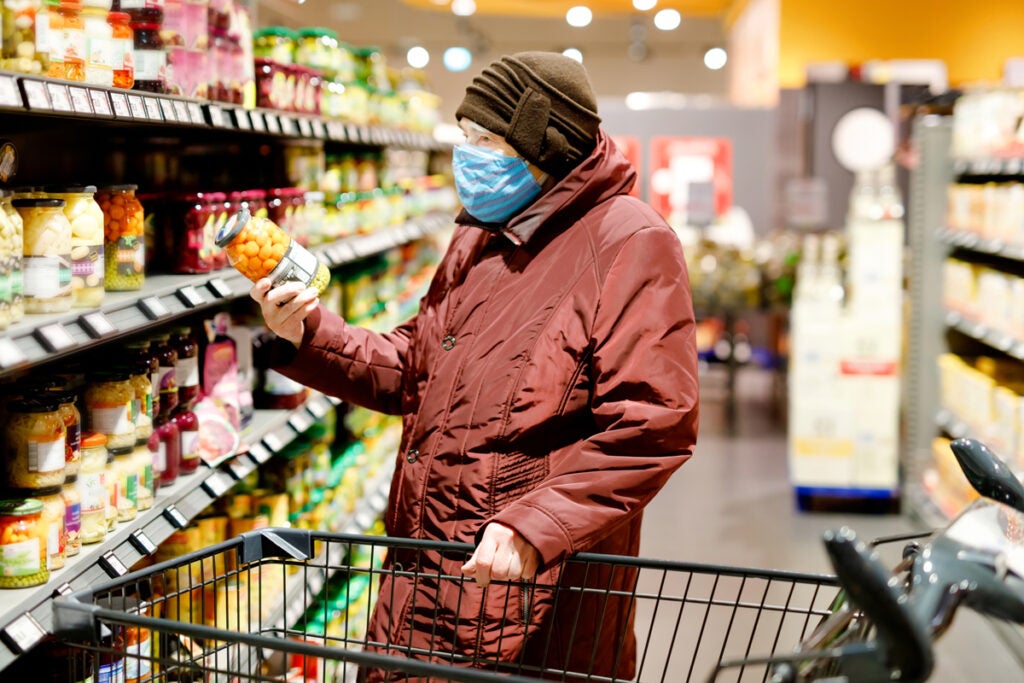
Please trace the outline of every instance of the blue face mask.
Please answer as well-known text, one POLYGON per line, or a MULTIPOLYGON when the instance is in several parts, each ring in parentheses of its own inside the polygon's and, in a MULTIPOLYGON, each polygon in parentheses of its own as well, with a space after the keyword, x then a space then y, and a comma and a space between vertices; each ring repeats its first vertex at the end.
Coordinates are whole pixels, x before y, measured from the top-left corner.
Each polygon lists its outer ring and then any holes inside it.
POLYGON ((511 156, 483 147, 465 144, 455 146, 453 152, 453 172, 458 195, 467 212, 475 218, 486 223, 504 223, 533 201, 541 192, 541 186, 522 158, 511 156))

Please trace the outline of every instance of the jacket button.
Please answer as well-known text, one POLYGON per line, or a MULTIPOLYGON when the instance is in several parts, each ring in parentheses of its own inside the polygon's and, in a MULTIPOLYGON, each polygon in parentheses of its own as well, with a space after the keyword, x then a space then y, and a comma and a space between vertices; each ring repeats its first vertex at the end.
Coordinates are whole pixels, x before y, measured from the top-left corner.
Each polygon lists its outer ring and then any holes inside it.
POLYGON ((446 335, 443 339, 442 344, 442 348, 447 351, 451 350, 455 347, 456 341, 455 337, 452 335, 446 335))
POLYGON ((410 449, 407 454, 406 459, 411 464, 416 462, 418 458, 419 454, 418 449, 410 449))

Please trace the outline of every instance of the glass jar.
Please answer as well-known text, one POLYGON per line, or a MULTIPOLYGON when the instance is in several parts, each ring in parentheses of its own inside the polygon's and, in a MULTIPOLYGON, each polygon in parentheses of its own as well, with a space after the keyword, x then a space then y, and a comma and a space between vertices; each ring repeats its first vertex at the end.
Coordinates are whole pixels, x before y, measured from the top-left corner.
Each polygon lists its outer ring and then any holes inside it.
POLYGON ((199 398, 200 392, 200 380, 198 350, 198 346, 192 335, 191 327, 175 327, 169 339, 169 344, 175 349, 177 356, 175 371, 178 390, 178 400, 179 408, 191 409, 199 398))
MULTIPOLYGON (((159 359, 155 351, 156 344, 146 340, 138 340, 124 345, 130 354, 140 363, 145 363, 148 368, 147 373, 150 380, 149 407, 144 407, 151 420, 158 412, 160 368, 159 359)), ((139 435, 137 432, 137 440, 139 435)))
MULTIPOLYGON (((11 283, 14 252, 16 245, 15 227, 5 211, 0 210, 0 330, 5 329, 11 324, 12 320, 11 308, 13 296, 11 283)), ((18 256, 22 256, 19 251, 18 256)))
POLYGON ((158 371, 159 377, 157 381, 158 402, 160 406, 158 412, 162 412, 166 409, 163 403, 164 395, 173 388, 174 394, 175 408, 177 404, 177 378, 176 374, 177 358, 177 352, 170 340, 170 334, 160 334, 153 337, 151 349, 157 359, 159 367, 158 371))
POLYGON ((122 480, 118 477, 114 462, 114 456, 108 451, 104 477, 105 495, 105 516, 107 533, 112 533, 118 522, 118 501, 121 497, 120 487, 122 480))
POLYGON ((24 225, 23 268, 25 311, 31 313, 47 313, 68 311, 72 305, 71 285, 71 226, 63 212, 65 201, 57 199, 26 198, 13 200, 13 205, 22 217, 24 225))
POLYGON ((138 506, 138 491, 139 473, 133 459, 134 445, 133 447, 108 449, 114 458, 113 471, 119 482, 117 489, 116 504, 118 522, 125 522, 133 520, 137 516, 138 506))
POLYGON ((86 39, 85 24, 82 14, 82 4, 77 0, 61 0, 58 11, 50 15, 51 38, 49 76, 55 78, 62 78, 66 80, 80 82, 85 80, 86 39))
POLYGON ((81 496, 78 489, 77 476, 69 476, 66 480, 61 492, 65 508, 65 530, 66 536, 65 553, 68 558, 79 554, 81 547, 81 496))
POLYGON ((81 443, 82 417, 77 406, 78 395, 74 390, 60 389, 52 389, 46 392, 49 396, 58 401, 59 405, 59 413, 66 429, 65 444, 65 477, 76 476, 80 470, 81 454, 81 443))
POLYGON ((166 93, 166 53, 160 33, 161 25, 156 23, 141 23, 133 22, 129 25, 133 31, 133 40, 134 78, 133 89, 153 93, 162 94, 166 93))
POLYGON ((134 84, 134 33, 130 25, 130 15, 124 12, 110 12, 106 18, 111 29, 112 47, 111 55, 112 81, 113 87, 125 89, 131 89, 134 84))
POLYGON ((177 479, 180 465, 180 436, 177 424, 172 420, 172 415, 177 405, 177 387, 171 386, 165 392, 162 387, 160 406, 161 410, 154 423, 154 432, 149 441, 149 448, 154 458, 153 463, 154 477, 158 482, 159 486, 169 486, 174 484, 177 479))
POLYGON ((339 60, 336 54, 339 46, 336 32, 325 28, 315 27, 299 29, 296 45, 294 61, 298 64, 320 70, 329 78, 333 80, 339 60))
POLYGON ((82 544, 91 544, 103 541, 107 533, 107 519, 106 521, 108 495, 105 480, 108 455, 105 435, 97 432, 89 432, 82 435, 82 463, 77 482, 81 505, 81 516, 80 535, 82 544))
POLYGON ((240 208, 247 208, 252 216, 260 218, 268 218, 267 193, 262 190, 248 190, 240 193, 240 208))
POLYGON ((130 367, 130 382, 134 391, 133 410, 135 433, 135 444, 147 443, 152 431, 153 402, 152 395, 152 386, 150 376, 150 363, 143 359, 136 359, 130 367))
POLYGON ((329 270, 310 252, 295 241, 270 220, 253 217, 244 209, 233 217, 218 235, 217 244, 226 248, 229 262, 240 272, 254 282, 269 276, 274 287, 289 281, 296 281, 317 289, 321 295, 329 285, 330 277, 329 270))
POLYGON ((294 60, 296 33, 290 29, 279 26, 258 29, 254 34, 254 58, 268 59, 278 64, 291 65, 294 60))
POLYGON ((58 402, 53 398, 20 399, 10 402, 7 407, 8 418, 5 434, 7 448, 6 461, 6 482, 9 488, 34 490, 63 485, 65 474, 65 464, 66 450, 65 446, 66 428, 60 415, 58 402))
POLYGON ((9 271, 11 295, 10 314, 12 323, 20 322, 24 315, 23 280, 23 220, 20 213, 13 206, 13 193, 8 190, 0 190, 0 207, 6 215, 14 229, 13 238, 9 260, 9 271))
MULTIPOLYGON (((47 568, 51 571, 64 567, 66 559, 66 529, 65 524, 66 508, 62 494, 62 485, 32 492, 31 494, 33 498, 43 503, 42 520, 47 526, 46 546, 47 550, 47 568)), ((17 490, 19 495, 29 495, 29 492, 17 490)))
POLYGON ((63 211, 71 226, 71 287, 74 306, 91 308, 101 306, 104 296, 104 213, 95 199, 96 186, 73 186, 48 188, 49 197, 65 201, 63 211))
POLYGON ((43 503, 37 499, 0 500, 0 588, 20 588, 45 584, 49 578, 49 572, 47 568, 47 526, 43 520, 43 503))
POLYGON ((180 48, 185 47, 185 36, 187 32, 185 9, 185 3, 181 0, 164 0, 163 17, 160 34, 166 48, 180 48))
POLYGON ((214 223, 216 219, 210 208, 209 203, 202 193, 180 195, 169 205, 173 207, 167 216, 167 223, 164 227, 169 239, 172 254, 171 269, 173 273, 209 273, 213 267, 213 251, 215 247, 214 223))
POLYGON ((153 506, 155 488, 153 469, 153 456, 149 449, 148 441, 141 443, 137 443, 132 455, 132 463, 137 473, 138 478, 137 497, 138 511, 145 511, 153 506))
POLYGON ((95 373, 89 376, 85 394, 85 419, 87 430, 104 433, 107 438, 107 450, 132 448, 136 440, 132 407, 135 395, 128 372, 123 370, 110 370, 95 373))
POLYGON ((213 228, 213 242, 211 264, 213 270, 218 270, 228 266, 226 252, 216 244, 216 236, 227 222, 229 215, 226 193, 216 192, 212 193, 205 193, 205 197, 208 204, 207 209, 214 219, 213 228))
POLYGON ((200 464, 200 453, 199 448, 200 440, 199 423, 195 414, 187 403, 180 403, 173 415, 172 419, 178 429, 180 442, 179 449, 179 475, 184 475, 194 473, 200 464))
POLYGON ((3 4, 2 24, 3 28, 2 55, 2 68, 21 73, 38 75, 47 73, 49 62, 49 54, 48 43, 45 39, 48 34, 49 21, 46 3, 41 0, 6 0, 3 4))
POLYGON ((119 185, 105 188, 98 193, 96 198, 104 215, 104 241, 105 287, 107 291, 133 291, 141 288, 145 279, 144 209, 135 196, 137 185, 119 185))
POLYGON ((105 8, 88 6, 83 9, 82 14, 85 27, 85 41, 86 45, 85 60, 85 82, 91 84, 107 87, 113 87, 114 71, 114 65, 122 56, 117 53, 119 46, 114 42, 113 29, 108 19, 109 13, 105 8))

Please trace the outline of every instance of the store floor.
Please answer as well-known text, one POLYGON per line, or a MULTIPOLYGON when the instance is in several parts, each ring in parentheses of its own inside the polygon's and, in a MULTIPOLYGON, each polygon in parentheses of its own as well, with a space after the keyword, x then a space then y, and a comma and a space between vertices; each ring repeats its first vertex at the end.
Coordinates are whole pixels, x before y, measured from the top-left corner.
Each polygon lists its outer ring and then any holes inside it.
MULTIPOLYGON (((731 435, 725 427, 722 406, 721 378, 714 373, 702 378, 703 399, 699 442, 694 457, 679 470, 646 510, 641 554, 646 557, 814 572, 830 572, 828 561, 820 541, 823 530, 849 526, 865 539, 920 529, 914 520, 902 515, 885 516, 803 513, 796 509, 786 470, 786 442, 783 425, 772 417, 772 377, 766 373, 745 370, 738 375, 738 421, 731 435)), ((937 665, 931 680, 943 683, 1024 680, 1024 664, 1016 659, 986 620, 964 609, 957 613, 953 626, 934 647, 937 665)))

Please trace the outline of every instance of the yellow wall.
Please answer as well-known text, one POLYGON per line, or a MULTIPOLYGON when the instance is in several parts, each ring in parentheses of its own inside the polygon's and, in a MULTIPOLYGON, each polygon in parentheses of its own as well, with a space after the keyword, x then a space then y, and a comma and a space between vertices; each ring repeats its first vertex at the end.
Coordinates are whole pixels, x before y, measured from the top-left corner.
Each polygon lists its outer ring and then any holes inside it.
POLYGON ((1007 57, 1024 55, 1024 0, 781 0, 779 81, 782 88, 803 86, 806 63, 826 61, 861 62, 871 59, 942 59, 947 63, 951 86, 980 80, 995 81, 1001 78, 1003 63, 1007 57))

